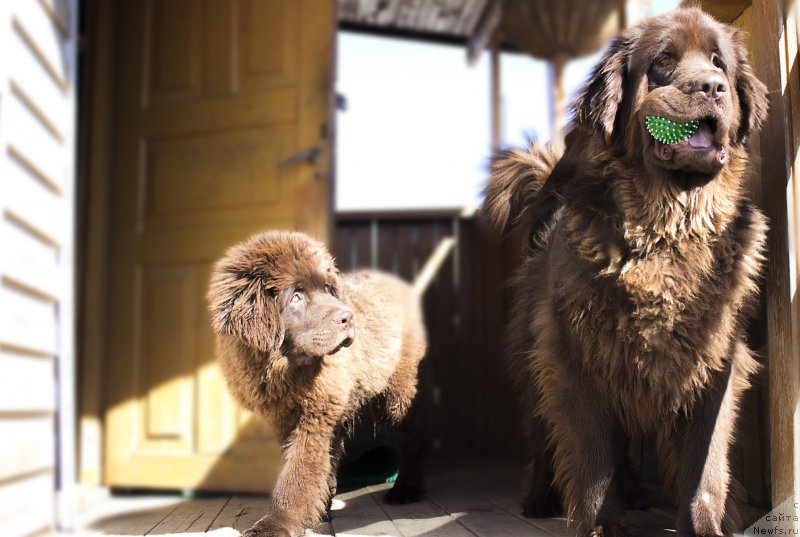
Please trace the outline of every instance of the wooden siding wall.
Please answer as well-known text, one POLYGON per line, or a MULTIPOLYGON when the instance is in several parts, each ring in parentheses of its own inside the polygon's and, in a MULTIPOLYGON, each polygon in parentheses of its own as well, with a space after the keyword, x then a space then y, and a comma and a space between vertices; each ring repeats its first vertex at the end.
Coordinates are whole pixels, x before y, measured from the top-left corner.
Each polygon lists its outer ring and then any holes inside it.
POLYGON ((800 528, 795 518, 800 514, 797 502, 800 497, 800 301, 798 297, 800 254, 798 247, 800 192, 797 175, 800 164, 800 85, 798 4, 781 0, 756 0, 745 14, 746 27, 754 37, 751 42, 756 73, 769 89, 770 113, 760 138, 760 179, 757 197, 770 221, 770 232, 768 244, 768 277, 765 285, 767 350, 769 402, 771 489, 772 505, 777 506, 791 498, 788 515, 795 515, 794 529, 800 528))
POLYGON ((458 244, 438 273, 424 296, 424 310, 429 341, 428 362, 432 383, 434 445, 440 455, 506 455, 518 453, 520 438, 518 414, 510 392, 502 355, 505 265, 501 246, 491 240, 473 218, 462 218, 455 215, 385 216, 343 215, 337 218, 334 234, 333 251, 340 269, 346 271, 361 268, 376 268, 412 280, 442 237, 455 236, 458 244))
MULTIPOLYGON (((0 47, 3 57, 0 67, 0 439, 0 534, 10 537, 26 535, 52 527, 55 512, 56 464, 57 396, 55 374, 70 370, 63 366, 72 360, 72 238, 73 166, 75 2, 67 0, 0 1, 0 47)), ((64 393, 70 393, 71 382, 67 380, 64 393)), ((70 439, 69 429, 61 437, 70 439)))

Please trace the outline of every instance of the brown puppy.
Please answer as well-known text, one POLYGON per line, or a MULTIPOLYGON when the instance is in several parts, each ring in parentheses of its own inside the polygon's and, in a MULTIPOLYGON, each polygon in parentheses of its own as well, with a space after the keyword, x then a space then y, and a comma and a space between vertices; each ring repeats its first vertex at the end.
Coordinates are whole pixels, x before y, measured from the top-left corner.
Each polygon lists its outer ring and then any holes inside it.
MULTIPOLYGON (((215 267, 208 297, 218 341, 219 360, 230 389, 242 405, 270 421, 279 434, 283 448, 282 465, 271 498, 271 511, 246 532, 245 536, 302 535, 304 528, 314 528, 325 514, 335 490, 336 467, 343 450, 343 435, 356 410, 372 398, 382 397, 388 420, 410 427, 421 418, 415 401, 418 368, 425 352, 426 342, 419 304, 410 286, 391 276, 373 272, 361 272, 340 276, 326 247, 301 233, 265 232, 231 248, 215 267)), ((405 502, 417 500, 423 492, 421 461, 423 443, 419 435, 405 430, 400 476, 387 496, 388 501, 405 502)))
POLYGON ((551 478, 563 496, 568 519, 583 535, 627 535, 622 497, 626 488, 626 437, 631 433, 656 432, 660 466, 679 503, 677 529, 681 535, 728 536, 738 523, 728 458, 741 396, 758 365, 744 343, 744 326, 762 268, 766 228, 765 217, 747 202, 743 189, 748 163, 746 139, 760 128, 767 114, 766 88, 754 77, 740 33, 692 7, 639 23, 612 42, 574 105, 575 126, 560 161, 543 147, 508 152, 494 162, 484 208, 485 215, 499 230, 521 229, 529 239, 526 258, 514 282, 516 302, 507 340, 512 366, 527 403, 526 421, 532 442, 531 463, 525 493, 525 512, 538 514, 548 508, 551 478), (645 115, 663 116, 680 122, 699 120, 700 128, 690 139, 670 145, 655 141, 646 130, 645 115))

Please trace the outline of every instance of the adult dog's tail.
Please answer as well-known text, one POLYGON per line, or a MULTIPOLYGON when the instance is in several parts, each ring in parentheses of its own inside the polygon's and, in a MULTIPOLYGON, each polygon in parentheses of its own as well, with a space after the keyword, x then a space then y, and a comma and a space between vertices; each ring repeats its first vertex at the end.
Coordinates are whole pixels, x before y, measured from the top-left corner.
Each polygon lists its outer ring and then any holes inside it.
POLYGON ((501 235, 520 229, 532 233, 550 214, 558 201, 555 197, 555 192, 542 192, 543 188, 560 158, 551 149, 536 143, 531 143, 528 150, 514 149, 503 151, 492 159, 490 180, 484 190, 485 199, 482 208, 483 216, 493 231, 501 235))

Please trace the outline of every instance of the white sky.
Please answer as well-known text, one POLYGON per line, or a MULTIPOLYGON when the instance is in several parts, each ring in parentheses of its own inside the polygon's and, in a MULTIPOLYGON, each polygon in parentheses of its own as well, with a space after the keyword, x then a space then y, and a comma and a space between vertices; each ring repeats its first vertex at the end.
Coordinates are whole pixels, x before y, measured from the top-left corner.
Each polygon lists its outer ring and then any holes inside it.
MULTIPOLYGON (((433 44, 339 32, 337 91, 347 98, 347 110, 337 115, 336 207, 337 211, 424 208, 464 207, 477 206, 487 174, 490 138, 488 55, 484 54, 476 66, 467 66, 465 47, 433 44)), ((550 94, 547 67, 544 62, 519 54, 503 54, 501 60, 501 88, 503 100, 503 139, 506 146, 524 145, 528 136, 544 141, 549 140, 550 94)), ((565 73, 565 84, 570 99, 599 58, 599 54, 568 63, 565 73)), ((678 0, 653 0, 641 10, 644 14, 657 14, 673 8, 678 0)))

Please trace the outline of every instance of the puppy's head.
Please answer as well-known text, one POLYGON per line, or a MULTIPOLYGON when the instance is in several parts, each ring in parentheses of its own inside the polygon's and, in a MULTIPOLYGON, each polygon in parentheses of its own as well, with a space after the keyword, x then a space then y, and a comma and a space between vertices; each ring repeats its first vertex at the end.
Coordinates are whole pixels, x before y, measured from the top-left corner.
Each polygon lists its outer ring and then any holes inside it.
POLYGON ((264 353, 281 353, 290 358, 319 357, 334 353, 344 346, 349 346, 354 338, 355 323, 351 309, 341 302, 338 272, 332 258, 324 246, 301 233, 273 231, 256 235, 244 242, 231 248, 215 267, 208 295, 213 327, 217 333, 239 338, 246 344, 264 353))
POLYGON ((749 135, 759 130, 766 117, 768 104, 766 87, 754 76, 740 32, 733 27, 720 23, 697 8, 688 7, 663 16, 651 18, 626 31, 613 41, 583 89, 575 104, 575 122, 598 132, 606 146, 616 153, 642 162, 649 171, 667 175, 673 180, 692 186, 710 181, 729 163, 732 148, 741 146, 749 135), (681 123, 697 122, 697 130, 687 139, 671 143, 658 141, 647 131, 646 116, 658 117, 681 123))

